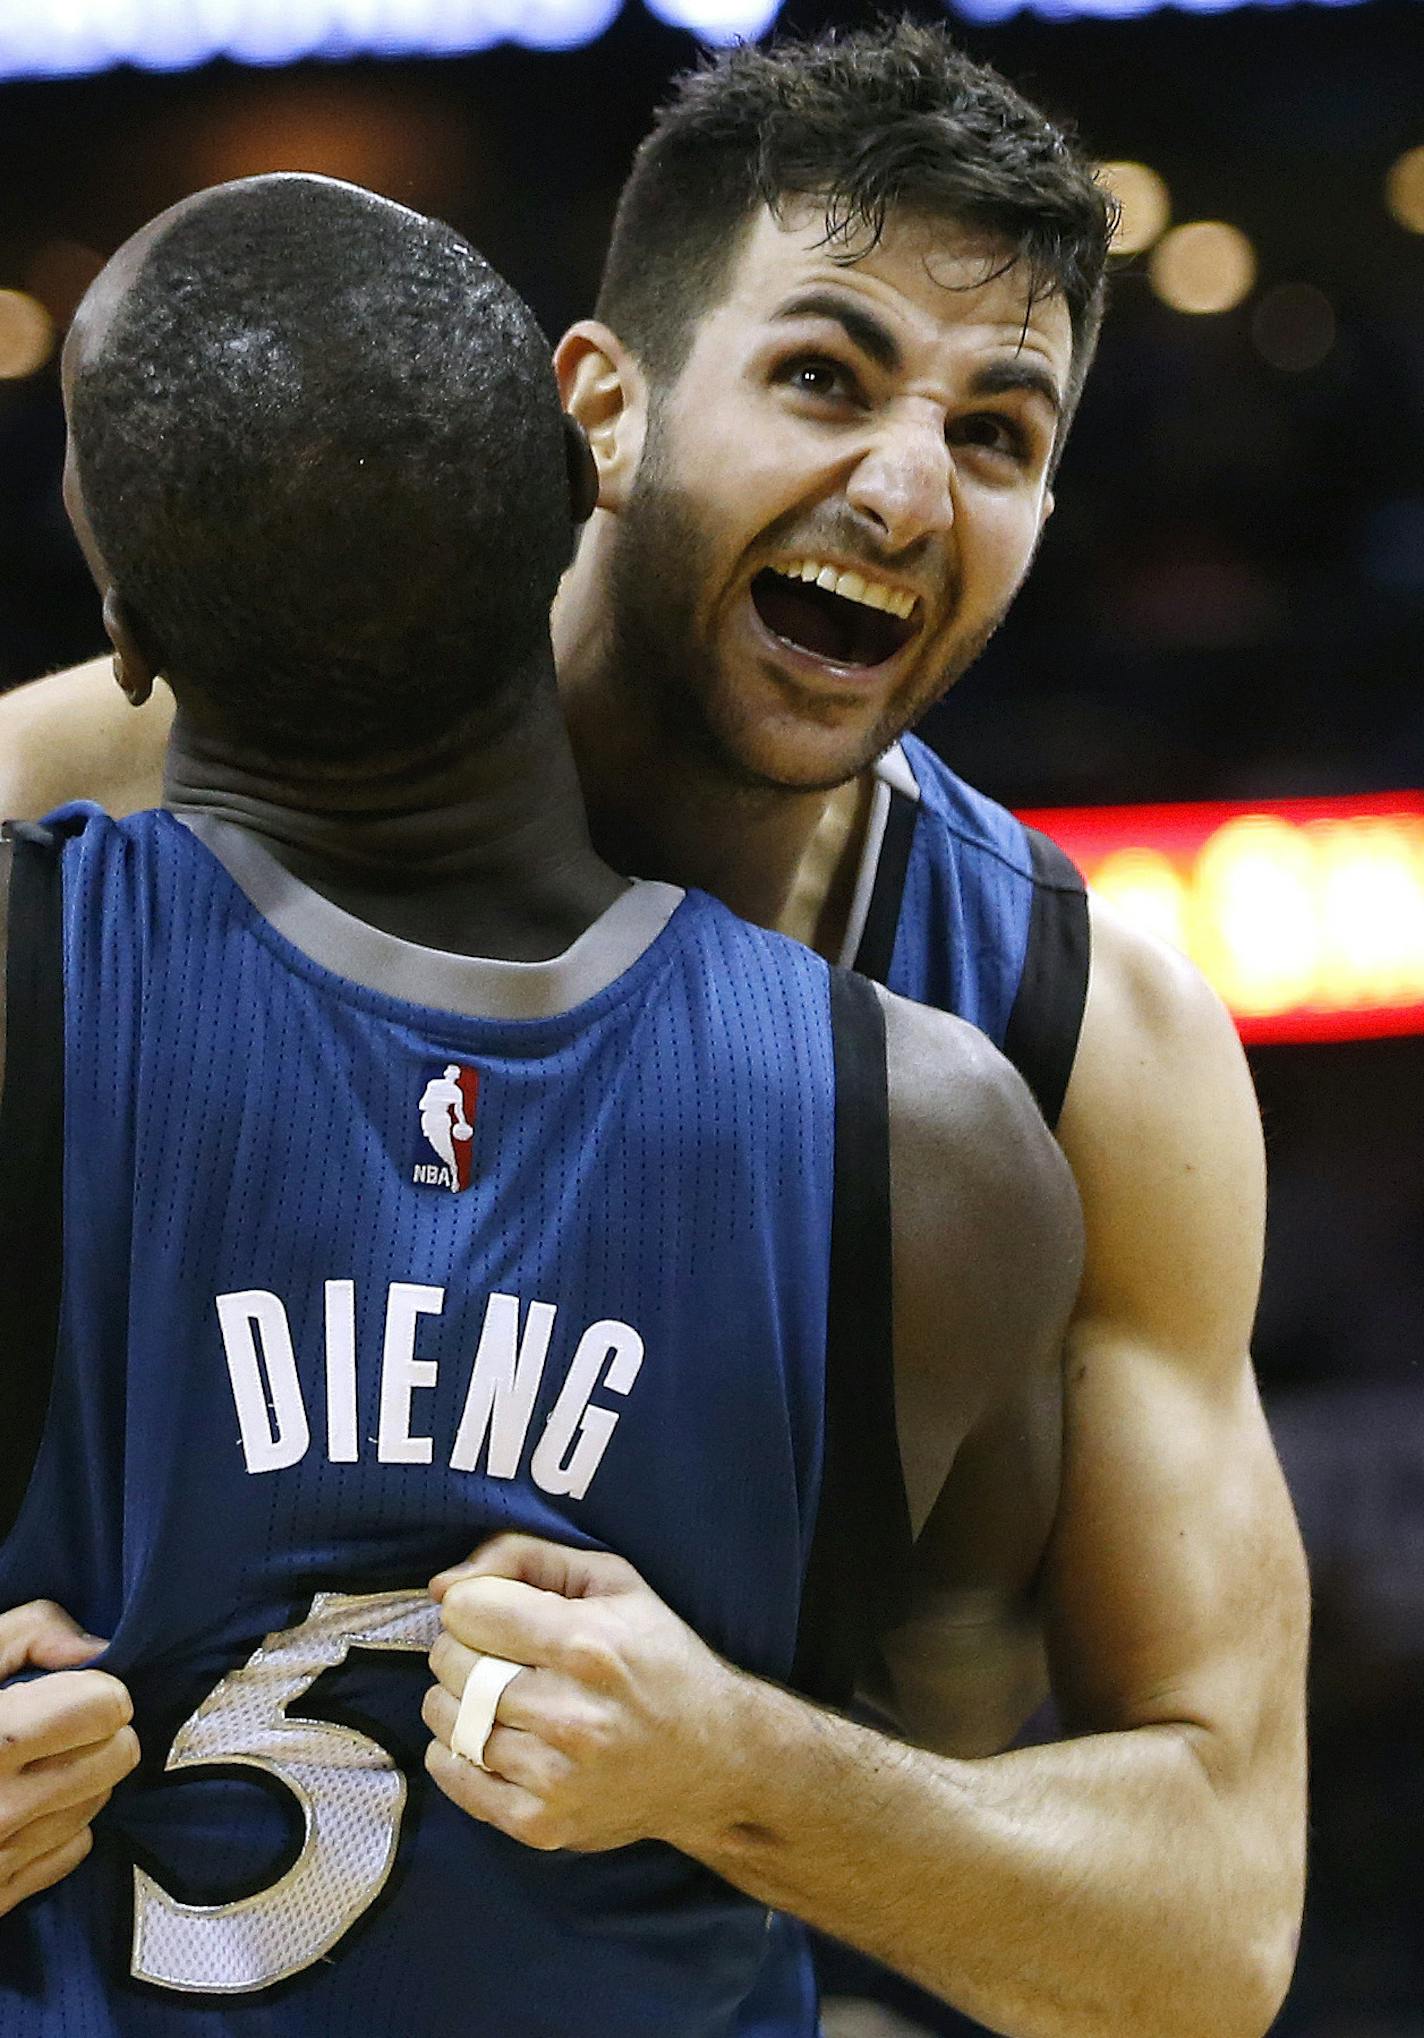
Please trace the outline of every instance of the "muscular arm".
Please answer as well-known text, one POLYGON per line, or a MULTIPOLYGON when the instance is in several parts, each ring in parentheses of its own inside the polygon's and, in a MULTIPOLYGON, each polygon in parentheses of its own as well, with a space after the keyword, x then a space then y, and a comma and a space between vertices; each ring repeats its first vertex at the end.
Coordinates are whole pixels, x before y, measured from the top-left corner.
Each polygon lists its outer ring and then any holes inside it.
POLYGON ((159 685, 143 708, 132 709, 115 685, 108 659, 101 659, 28 684, 0 696, 0 818, 37 818, 65 801, 88 798, 115 816, 157 804, 161 797, 163 757, 174 704, 166 687, 159 685))
POLYGON ((1246 1349, 1259 1274, 1263 1195, 1259 1127, 1243 1060, 1227 1017, 1188 968, 1097 915, 1090 1011, 1061 1132, 1084 1197, 1088 1266, 1069 1341, 1064 1487, 1046 1584, 1052 1676, 1073 1740, 978 1760, 956 1760, 896 1744, 745 1679, 727 1729, 737 1760, 717 1812, 678 1842, 748 1891, 857 1944, 1015 2038, 1254 2038, 1272 2021, 1291 1971, 1303 1880, 1303 1666, 1306 1590, 1299 1541, 1254 1388, 1246 1349))

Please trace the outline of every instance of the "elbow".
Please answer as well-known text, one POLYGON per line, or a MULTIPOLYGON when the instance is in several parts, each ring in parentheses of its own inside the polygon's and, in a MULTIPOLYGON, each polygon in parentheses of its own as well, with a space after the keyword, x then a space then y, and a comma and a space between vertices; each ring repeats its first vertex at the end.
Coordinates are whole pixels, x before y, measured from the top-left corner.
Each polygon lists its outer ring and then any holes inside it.
POLYGON ((1217 1959, 1204 1963, 1199 1979, 1210 1989, 1207 2001, 1199 2000, 1194 2010, 1183 2001, 1181 2018, 1174 2018, 1174 2038, 1264 2038, 1279 2015, 1292 1982, 1299 1940, 1301 1904, 1299 1897, 1277 1895, 1264 1899, 1249 1925, 1240 1920, 1222 1930, 1217 1959))
POLYGON ((1283 2006, 1294 1975, 1300 1935, 1301 1902, 1282 1903, 1268 1929, 1259 1935, 1248 1955, 1243 1991, 1243 2013, 1239 2023, 1240 2038, 1262 2038, 1274 2023, 1283 2006))

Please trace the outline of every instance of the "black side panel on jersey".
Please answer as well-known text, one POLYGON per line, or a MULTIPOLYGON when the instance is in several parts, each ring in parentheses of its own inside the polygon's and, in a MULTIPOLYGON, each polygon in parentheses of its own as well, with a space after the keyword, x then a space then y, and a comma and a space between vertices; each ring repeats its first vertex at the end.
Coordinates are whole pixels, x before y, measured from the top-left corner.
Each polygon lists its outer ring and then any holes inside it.
POLYGON ((892 788, 883 837, 865 923, 853 965, 858 975, 886 984, 892 958, 910 852, 919 810, 919 802, 892 788))
POLYGON ((1027 828, 1035 881, 1023 970, 1005 1034, 1004 1051, 1029 1086, 1050 1129, 1057 1126, 1076 1052, 1087 993, 1090 953, 1088 902, 1081 875, 1066 855, 1047 836, 1027 828))
POLYGON ((57 840, 47 830, 29 823, 5 823, 4 834, 11 846, 7 952, 4 959, 6 999, 4 1081, 0 1101, 0 1249, 4 1290, 0 1321, 0 1374, 6 1417, 0 1449, 0 1538, 11 1529, 27 1489, 47 1410, 57 1342, 62 1256, 63 996, 61 882, 57 840))
POLYGON ((888 1095, 884 1012, 875 989, 864 977, 834 969, 830 988, 836 1091, 833 1210, 830 1248, 823 1463, 819 1504, 803 1593, 793 1685, 808 1696, 835 1706, 848 1706, 877 1636, 893 1619, 908 1583, 912 1541, 895 1418, 888 1095))

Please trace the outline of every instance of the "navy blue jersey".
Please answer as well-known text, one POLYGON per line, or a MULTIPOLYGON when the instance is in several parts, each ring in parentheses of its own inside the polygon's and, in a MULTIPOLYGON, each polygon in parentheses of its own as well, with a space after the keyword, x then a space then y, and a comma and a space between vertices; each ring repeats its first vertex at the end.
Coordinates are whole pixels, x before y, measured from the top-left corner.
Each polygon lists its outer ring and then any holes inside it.
POLYGON ((1020 1070, 1050 1125, 1056 1124, 1076 1049, 1087 987, 1088 921, 1083 879, 1057 846, 957 777, 926 744, 909 735, 877 764, 873 807, 842 959, 904 997, 956 1015, 982 1030, 1020 1070))
MULTIPOLYGON (((49 1596, 112 1643, 101 1662, 129 1684, 145 1760, 96 1823, 96 1850, 69 1879, 0 1920, 0 2033, 60 2038, 325 2038, 470 2029, 523 2038, 723 2038, 768 1959, 769 1914, 693 1862, 655 1843, 589 1856, 532 1852, 467 1818, 425 1783, 419 1705, 438 1621, 424 1582, 493 1532, 511 1528, 624 1555, 713 1648, 755 1673, 789 1680, 820 1481, 836 1125, 830 970, 798 945, 747 926, 706 896, 636 885, 566 955, 547 964, 492 963, 409 946, 355 921, 287 876, 246 833, 150 812, 119 823, 72 808, 61 813, 64 965, 63 1279, 52 1392, 26 1497, 0 1555, 0 1605, 49 1596)), ((781 2020, 778 2038, 807 2038, 809 2003, 781 2020)))

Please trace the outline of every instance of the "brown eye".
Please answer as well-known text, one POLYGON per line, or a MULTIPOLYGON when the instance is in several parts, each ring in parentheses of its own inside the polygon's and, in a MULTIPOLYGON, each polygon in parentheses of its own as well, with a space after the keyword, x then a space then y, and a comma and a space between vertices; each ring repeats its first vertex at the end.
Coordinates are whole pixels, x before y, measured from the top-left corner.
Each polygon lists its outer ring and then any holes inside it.
POLYGON ((952 443, 982 448, 1021 461, 1028 457, 1028 446, 1024 433, 1014 420, 1000 413, 978 413, 958 420, 951 426, 948 436, 952 443))
POLYGON ((850 393, 846 371, 837 363, 821 357, 801 357, 788 364, 783 376, 789 386, 799 393, 816 398, 826 398, 842 396, 850 393))

